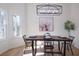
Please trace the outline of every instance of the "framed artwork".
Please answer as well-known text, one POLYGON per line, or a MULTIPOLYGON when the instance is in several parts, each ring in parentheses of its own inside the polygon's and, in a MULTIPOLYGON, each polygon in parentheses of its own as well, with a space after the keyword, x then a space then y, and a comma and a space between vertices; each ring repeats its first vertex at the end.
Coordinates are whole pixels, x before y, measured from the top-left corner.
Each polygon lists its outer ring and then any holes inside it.
POLYGON ((39 31, 54 31, 54 22, 53 17, 40 17, 39 20, 39 31))

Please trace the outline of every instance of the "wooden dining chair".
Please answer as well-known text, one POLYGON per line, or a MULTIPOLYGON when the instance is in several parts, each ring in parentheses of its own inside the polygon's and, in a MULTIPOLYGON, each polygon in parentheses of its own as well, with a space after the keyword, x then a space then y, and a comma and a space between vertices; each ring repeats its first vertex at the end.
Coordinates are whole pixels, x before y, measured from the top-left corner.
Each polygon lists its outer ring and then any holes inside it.
POLYGON ((27 41, 26 39, 26 35, 23 35, 23 39, 25 43, 25 47, 24 52, 25 55, 26 48, 29 47, 29 49, 32 44, 32 42, 31 41, 27 41))
MULTIPOLYGON (((75 37, 73 36, 69 36, 70 40, 71 39, 73 40, 70 42, 66 42, 66 45, 68 52, 70 49, 73 56, 72 44, 75 37)), ((64 45, 64 43, 61 43, 61 52, 62 50, 62 49, 64 45)))
MULTIPOLYGON (((46 56, 47 54, 49 54, 49 53, 53 55, 53 49, 54 49, 53 42, 48 40, 51 39, 51 37, 48 38, 44 36, 44 39, 45 41, 44 41, 44 55, 46 56), (46 39, 46 40, 45 39, 46 39)), ((50 34, 48 32, 47 35, 49 35, 50 36, 50 34)))

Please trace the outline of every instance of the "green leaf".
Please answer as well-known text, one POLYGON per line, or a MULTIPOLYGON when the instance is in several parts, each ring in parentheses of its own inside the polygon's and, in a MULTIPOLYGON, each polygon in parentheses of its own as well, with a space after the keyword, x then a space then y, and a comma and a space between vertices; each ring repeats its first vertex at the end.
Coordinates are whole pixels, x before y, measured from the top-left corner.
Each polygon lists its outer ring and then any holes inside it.
POLYGON ((69 31, 72 30, 76 29, 75 28, 75 26, 71 21, 67 20, 69 21, 65 22, 65 29, 69 31))

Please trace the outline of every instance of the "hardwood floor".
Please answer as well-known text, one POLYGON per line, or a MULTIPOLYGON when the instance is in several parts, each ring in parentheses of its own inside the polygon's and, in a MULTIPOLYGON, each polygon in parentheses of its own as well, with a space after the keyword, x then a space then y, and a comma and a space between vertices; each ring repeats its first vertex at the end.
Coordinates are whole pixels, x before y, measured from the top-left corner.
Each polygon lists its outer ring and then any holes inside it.
POLYGON ((0 56, 22 56, 23 54, 23 52, 24 46, 19 46, 21 47, 14 48, 7 51, 1 54, 0 56))
MULTIPOLYGON (((24 46, 18 47, 17 48, 14 48, 9 50, 3 53, 0 56, 23 56, 24 54, 23 54, 24 46)), ((79 49, 76 48, 75 47, 73 47, 74 56, 79 56, 79 49)), ((67 54, 66 54, 67 56, 72 56, 71 52, 68 52, 68 51, 66 52, 67 54)), ((28 49, 26 50, 26 53, 25 56, 27 56, 28 53, 27 52, 31 53, 31 49, 28 51, 28 49), (30 51, 30 52, 29 51, 30 51)), ((42 51, 43 49, 41 50, 42 51)), ((38 49, 39 50, 39 49, 38 49)))

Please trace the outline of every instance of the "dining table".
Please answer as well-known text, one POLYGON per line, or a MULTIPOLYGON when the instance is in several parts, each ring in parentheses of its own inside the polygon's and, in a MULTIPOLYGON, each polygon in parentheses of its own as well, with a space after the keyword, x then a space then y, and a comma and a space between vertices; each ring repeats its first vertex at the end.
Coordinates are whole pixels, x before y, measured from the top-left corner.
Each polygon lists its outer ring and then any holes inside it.
MULTIPOLYGON (((58 48, 60 54, 60 51, 63 56, 67 55, 66 54, 66 42, 71 42, 73 40, 67 37, 61 36, 51 36, 51 38, 49 39, 45 39, 44 36, 40 35, 35 35, 37 36, 30 36, 26 38, 26 41, 31 41, 32 43, 32 47, 31 45, 32 49, 32 55, 35 56, 37 51, 37 41, 57 41, 58 43, 58 48), (63 51, 62 53, 60 47, 60 42, 64 42, 63 51)), ((58 52, 57 51, 57 53, 58 53, 58 52)))

